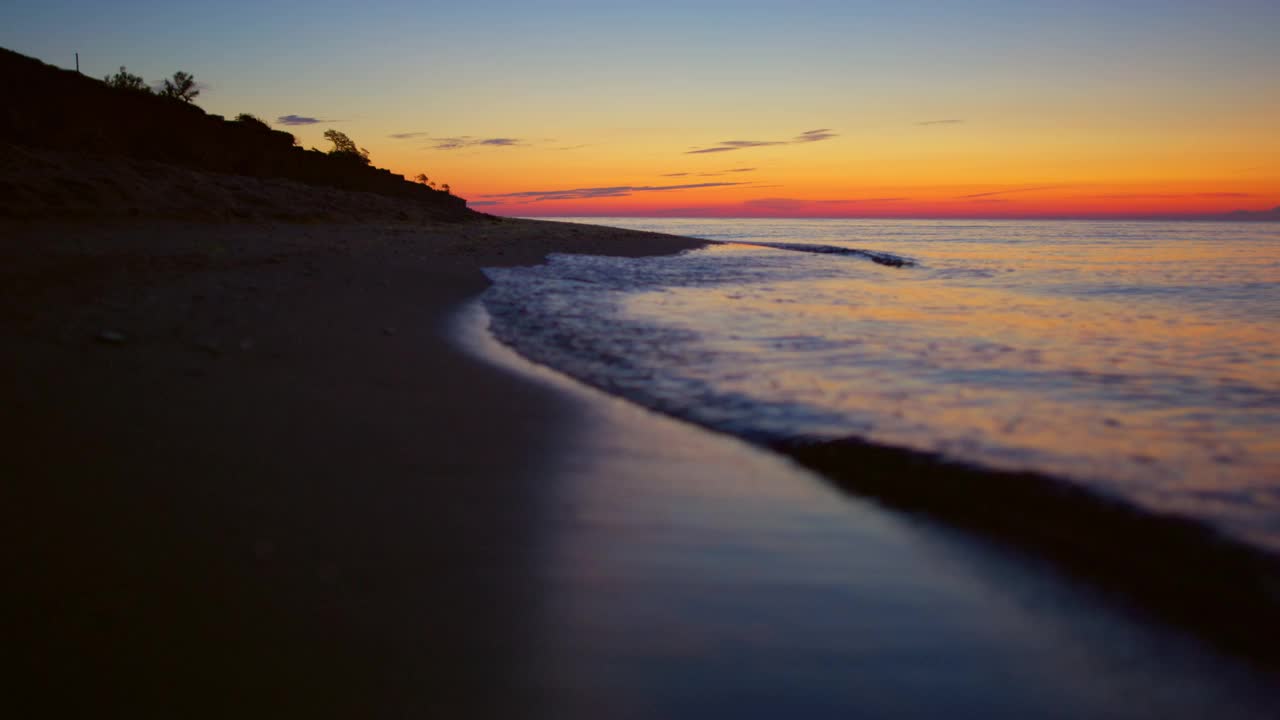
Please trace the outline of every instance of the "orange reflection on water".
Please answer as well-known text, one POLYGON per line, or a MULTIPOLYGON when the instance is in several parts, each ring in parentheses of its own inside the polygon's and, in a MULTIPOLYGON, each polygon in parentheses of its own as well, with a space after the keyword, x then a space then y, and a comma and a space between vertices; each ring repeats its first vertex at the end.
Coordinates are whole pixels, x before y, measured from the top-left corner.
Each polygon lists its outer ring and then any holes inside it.
MULTIPOLYGON (((1007 243, 994 255, 989 243, 936 243, 917 250, 920 267, 894 270, 843 258, 813 260, 812 276, 791 280, 780 274, 758 283, 695 286, 633 296, 626 301, 627 316, 687 328, 695 338, 693 356, 717 358, 706 366, 690 363, 679 372, 705 381, 721 393, 822 410, 806 421, 828 436, 855 435, 1003 467, 1102 480, 1105 488, 1159 508, 1228 513, 1242 501, 1280 507, 1280 495, 1270 486, 1280 474, 1280 337, 1280 313, 1267 312, 1265 288, 1280 287, 1280 250, 1276 243, 1145 243, 1126 245, 1007 243)), ((781 251, 737 247, 714 250, 748 260, 753 254, 781 251)), ((1266 533, 1266 542, 1280 546, 1280 538, 1266 533)), ((910 244, 891 249, 911 255, 910 244)))

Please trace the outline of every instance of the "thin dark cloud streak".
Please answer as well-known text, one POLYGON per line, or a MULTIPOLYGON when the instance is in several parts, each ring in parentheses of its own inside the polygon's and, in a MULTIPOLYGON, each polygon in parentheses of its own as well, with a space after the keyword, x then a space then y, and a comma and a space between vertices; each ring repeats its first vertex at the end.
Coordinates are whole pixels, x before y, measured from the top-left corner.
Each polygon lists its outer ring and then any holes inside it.
POLYGON ((1064 186, 1038 186, 1034 187, 1020 188, 971 194, 958 196, 956 199, 976 199, 1008 194, 1023 193, 1047 190, 1058 189, 1064 186))
MULTIPOLYGON (((749 208, 761 208, 785 211, 794 211, 819 206, 871 204, 905 201, 911 199, 906 197, 845 198, 841 199, 827 199, 815 200, 781 197, 761 198, 742 201, 741 206, 749 208)), ((768 186, 752 186, 756 187, 770 187, 768 186)))
POLYGON ((520 147, 526 145, 522 140, 515 138, 502 137, 492 138, 477 138, 470 136, 457 136, 459 137, 434 138, 432 148, 438 150, 455 150, 474 147, 520 147))
POLYGON ((745 168, 731 168, 718 171, 702 172, 695 173, 691 172, 685 172, 663 173, 659 177, 687 177, 691 176, 698 177, 720 177, 729 174, 753 172, 758 168, 750 167, 745 168))
POLYGON ((1213 199, 1246 198, 1258 197, 1256 194, 1239 192, 1198 192, 1196 193, 1182 193, 1148 194, 1139 193, 1125 194, 1107 194, 1083 196, 1090 199, 1132 200, 1137 199, 1213 199))
POLYGON ((521 147, 529 145, 526 141, 518 138, 504 137, 480 138, 474 136, 432 137, 429 131, 409 131, 391 134, 387 137, 398 140, 429 139, 431 149, 442 150, 455 150, 474 147, 521 147))
POLYGON ((966 121, 962 119, 940 119, 936 120, 932 120, 922 121, 915 123, 918 126, 927 126, 950 125, 962 124, 966 121))
POLYGON ((798 136, 791 141, 792 144, 798 144, 822 141, 839 136, 830 129, 825 128, 807 131, 798 136))
POLYGON ((298 115, 294 114, 289 114, 277 117, 277 123, 289 126, 302 126, 318 124, 326 121, 318 118, 298 115))
POLYGON ((613 186, 578 188, 551 190, 539 190, 483 195, 484 199, 504 199, 522 202, 539 202, 561 200, 576 200, 621 197, 626 197, 635 193, 658 192, 742 185, 747 183, 735 182, 711 182, 673 185, 645 186, 613 186))
POLYGON ((728 152, 751 148, 803 144, 828 140, 839 136, 828 127, 803 132, 790 140, 732 140, 722 141, 711 147, 688 150, 683 154, 706 154, 728 152))
POLYGON ((855 198, 837 199, 819 200, 814 202, 824 204, 870 203, 877 202, 898 202, 912 199, 908 197, 871 197, 869 198, 855 198))
POLYGON ((728 141, 724 141, 720 144, 722 145, 740 149, 745 148, 759 147, 781 145, 788 144, 784 141, 765 141, 743 140, 732 140, 728 141))

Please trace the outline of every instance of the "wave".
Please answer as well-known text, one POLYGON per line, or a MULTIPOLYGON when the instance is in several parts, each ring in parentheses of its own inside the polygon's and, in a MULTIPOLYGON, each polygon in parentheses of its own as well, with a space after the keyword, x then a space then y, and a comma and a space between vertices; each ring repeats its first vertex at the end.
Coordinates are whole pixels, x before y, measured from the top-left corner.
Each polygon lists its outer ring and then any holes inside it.
POLYGON ((752 242, 733 241, 734 244, 808 253, 838 255, 862 257, 878 264, 893 267, 913 267, 918 265, 917 261, 906 257, 884 252, 853 248, 815 244, 752 242))
POLYGON ((1224 536, 1196 519, 1149 512, 1122 500, 1100 494, 1064 479, 1028 471, 1005 471, 953 461, 939 455, 869 442, 853 436, 835 440, 777 439, 760 443, 823 475, 843 491, 967 531, 1009 547, 1030 551, 1073 577, 1085 580, 1104 592, 1172 625, 1190 628, 1218 647, 1272 668, 1280 668, 1280 558, 1224 536))
MULTIPOLYGON (((773 292, 779 279, 844 276, 840 261, 795 262, 772 254, 695 252, 680 257, 627 260, 591 256, 553 257, 547 265, 522 269, 485 269, 494 285, 484 294, 494 336, 532 361, 553 367, 587 384, 654 410, 779 452, 816 471, 843 490, 969 533, 1018 553, 1034 553, 1067 573, 1151 616, 1194 631, 1222 647, 1280 670, 1280 557, 1218 532, 1208 520, 1162 514, 1063 477, 1042 473, 1005 471, 964 463, 936 454, 869 442, 863 429, 875 420, 797 401, 785 394, 760 398, 749 392, 752 373, 764 377, 773 366, 741 363, 741 348, 702 342, 705 324, 680 322, 684 308, 704 306, 671 304, 674 295, 704 292, 712 299, 754 289, 765 299, 754 300, 769 313, 786 294, 773 292), (702 376, 680 368, 718 365, 731 372, 702 376), (622 308, 638 295, 649 292, 650 304, 622 308)), ((715 243, 827 255, 849 256, 896 268, 917 266, 912 258, 873 251, 825 245, 735 241, 715 243)), ((785 324, 754 331, 753 345, 822 350, 830 338, 819 328, 785 324)), ((1247 407, 1253 398, 1209 396, 1202 404, 1247 407)), ((972 386, 973 378, 958 378, 951 385, 972 386)), ((750 308, 749 301, 729 303, 734 309, 750 308)), ((1159 389, 1161 375, 1143 380, 1159 389)), ((1110 388, 1105 379, 1087 386, 1110 388)), ((1203 392, 1223 392, 1218 383, 1203 392)), ((1044 384, 1036 379, 1018 386, 1044 384)), ((852 362, 868 362, 855 353, 852 362)))

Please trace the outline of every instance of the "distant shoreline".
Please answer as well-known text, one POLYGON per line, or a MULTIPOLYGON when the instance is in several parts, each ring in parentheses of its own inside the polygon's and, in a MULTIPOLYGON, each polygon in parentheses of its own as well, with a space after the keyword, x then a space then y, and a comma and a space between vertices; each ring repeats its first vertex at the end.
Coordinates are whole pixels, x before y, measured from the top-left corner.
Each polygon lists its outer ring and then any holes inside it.
POLYGON ((1253 223, 1280 223, 1280 206, 1271 210, 1249 211, 1215 215, 1116 216, 1084 216, 970 217, 948 216, 931 217, 917 216, 721 216, 664 214, 641 215, 589 214, 502 215, 518 219, 530 219, 555 220, 624 218, 664 220, 758 220, 778 221, 833 220, 888 221, 953 222, 979 221, 984 222, 1066 222, 1230 222, 1253 223))

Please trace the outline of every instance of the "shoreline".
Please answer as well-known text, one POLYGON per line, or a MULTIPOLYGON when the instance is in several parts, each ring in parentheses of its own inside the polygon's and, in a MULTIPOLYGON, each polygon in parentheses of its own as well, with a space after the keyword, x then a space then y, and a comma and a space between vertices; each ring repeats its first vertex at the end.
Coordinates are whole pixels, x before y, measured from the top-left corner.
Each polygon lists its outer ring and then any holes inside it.
POLYGON ((219 715, 252 707, 339 716, 364 713, 371 696, 388 706, 431 712, 474 703, 515 671, 486 662, 511 640, 533 581, 524 572, 537 552, 528 509, 546 501, 537 479, 552 465, 574 412, 564 397, 467 356, 449 337, 458 306, 475 300, 486 285, 481 266, 538 262, 548 252, 655 254, 699 247, 704 241, 557 222, 487 221, 444 225, 223 225, 170 222, 0 224, 0 268, 17 301, 3 311, 11 347, 4 369, 16 379, 12 468, 24 481, 9 489, 7 526, 19 541, 10 546, 29 605, 18 647, 31 651, 32 693, 82 708, 181 708, 190 715, 219 715), (440 689, 431 699, 398 695, 416 685, 440 689), (74 697, 57 694, 69 682, 84 690, 74 697), (235 692, 211 693, 211 676, 235 692), (158 671, 164 682, 139 679, 158 671))
MULTIPOLYGON (((1009 470, 960 461, 927 451, 872 442, 853 436, 827 441, 734 431, 702 418, 694 409, 677 410, 640 390, 619 390, 608 378, 579 368, 568 373, 579 381, 712 432, 723 433, 785 456, 813 470, 849 496, 881 502, 886 508, 936 521, 1039 559, 1068 577, 1114 597, 1119 603, 1168 626, 1191 630, 1220 647, 1274 671, 1280 669, 1280 557, 1272 547, 1231 534, 1197 518, 1152 510, 1117 496, 1109 496, 1069 477, 1028 470, 1009 470)), ((871 255, 872 262, 902 258, 818 245, 794 245, 782 249, 871 255)), ((555 361, 558 353, 533 342, 524 346, 531 362, 555 361)), ((518 319, 498 333, 518 348, 521 344, 518 319)), ((747 241, 745 245, 775 246, 747 241)))
POLYGON ((486 687, 507 685, 506 670, 481 661, 508 642, 524 589, 529 523, 524 510, 537 499, 538 484, 529 482, 571 415, 557 396, 463 355, 441 332, 454 306, 484 289, 481 264, 535 262, 553 248, 647 254, 698 246, 695 241, 604 229, 558 237, 555 224, 482 221, 463 225, 236 225, 171 222, 11 223, 0 226, 0 273, 12 301, 0 308, 7 349, 0 363, 14 382, 4 416, 12 451, 6 458, 5 519, 13 584, 24 592, 13 647, 25 663, 24 698, 48 709, 222 717, 252 708, 260 715, 361 716, 372 706, 429 713, 486 700, 486 687), (434 688, 431 695, 406 697, 415 686, 434 688))
POLYGON ((1280 556, 1226 535, 1207 524, 1191 518, 1152 512, 1119 499, 1107 497, 1066 479, 1034 472, 1000 470, 954 461, 932 453, 871 443, 851 437, 824 442, 782 441, 764 445, 815 471, 846 493, 884 503, 886 507, 927 518, 1031 555, 1071 580, 1094 587, 1155 621, 1191 631, 1222 649, 1276 673, 1280 669, 1280 556))
MULTIPOLYGON (((610 651, 576 635, 590 636, 621 622, 648 625, 666 602, 687 603, 690 591, 696 599, 682 617, 665 620, 692 634, 723 632, 724 618, 704 615, 701 584, 742 597, 729 605, 760 603, 753 622, 786 625, 805 649, 799 653, 785 638, 751 639, 758 628, 739 626, 730 613, 728 644, 750 638, 739 654, 699 656, 697 672, 709 677, 708 696, 730 696, 756 684, 752 660, 763 650, 816 666, 791 671, 821 674, 834 657, 847 656, 864 682, 890 689, 860 689, 851 705, 896 717, 915 703, 903 700, 901 674, 913 665, 912 654, 925 663, 952 654, 967 669, 950 668, 948 682, 966 684, 982 698, 973 710, 989 702, 1012 714, 1030 691, 1034 705, 1020 714, 1042 713, 1048 698, 1069 687, 1057 707, 1064 717, 1164 715, 1198 717, 1210 711, 1248 717, 1255 697, 1272 704, 1272 692, 1234 683, 1253 676, 1269 689, 1269 674, 1193 633, 1186 635, 1127 603, 1015 544, 988 541, 988 535, 852 493, 788 454, 648 408, 530 360, 492 335, 480 298, 459 309, 454 331, 460 345, 477 357, 579 402, 590 430, 570 444, 555 477, 554 504, 571 503, 577 518, 555 532, 582 537, 572 543, 607 556, 609 584, 629 581, 642 609, 619 615, 611 595, 589 582, 586 594, 571 601, 573 619, 558 621, 578 651, 567 660, 573 675, 597 675, 591 654, 610 651), (1184 683, 1190 694, 1163 710, 1155 709, 1170 699, 1146 697, 1142 710, 1116 705, 1116 699, 1157 682, 1184 683), (1010 655, 1035 678, 1016 691, 985 682, 1010 655), (1060 661, 1020 650, 1021 640, 1066 645, 1080 666, 1046 667, 1060 661), (954 592, 975 582, 997 607, 978 611, 954 592), (991 626, 1028 621, 1019 640, 1002 636, 979 639, 991 626), (827 570, 813 572, 831 562, 861 569, 825 588, 827 570), (847 621, 858 626, 857 641, 810 637, 812 624, 836 639, 847 621), (687 575, 676 567, 708 552, 717 562, 687 575), (1129 692, 1106 688, 1138 667, 1143 678, 1129 692), (813 616, 813 583, 833 606, 813 616), (974 634, 955 646, 949 639, 953 622, 974 634), (637 534, 633 526, 657 522, 651 531, 637 534), (736 548, 727 557, 715 545, 726 542, 736 548), (626 456, 643 453, 639 469, 626 456), (894 629, 907 616, 911 632, 894 629), (661 548, 674 543, 679 561, 661 548), (603 449, 610 459, 590 459, 603 449)), ((775 705, 719 698, 697 708, 714 716, 739 716, 775 705)), ((624 655, 652 653, 652 633, 673 632, 670 626, 636 632, 624 655)), ((918 709, 926 717, 955 711, 954 704, 925 700, 918 709)), ((644 679, 653 671, 630 657, 612 660, 644 679)), ((559 569, 552 585, 572 584, 582 568, 559 569)), ((577 694, 594 695, 600 689, 570 684, 577 694)), ((655 696, 671 695, 670 686, 651 689, 655 696)), ((832 688, 817 691, 829 704, 832 688)), ((791 697, 794 707, 815 701, 791 697)))

